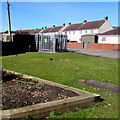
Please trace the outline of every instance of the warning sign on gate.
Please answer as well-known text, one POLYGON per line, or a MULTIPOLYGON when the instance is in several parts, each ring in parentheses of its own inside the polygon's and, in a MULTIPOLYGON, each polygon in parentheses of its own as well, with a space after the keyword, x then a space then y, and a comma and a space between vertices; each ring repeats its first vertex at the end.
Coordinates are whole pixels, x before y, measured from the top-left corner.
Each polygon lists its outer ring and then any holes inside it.
POLYGON ((44 39, 45 44, 47 41, 47 39, 44 39))

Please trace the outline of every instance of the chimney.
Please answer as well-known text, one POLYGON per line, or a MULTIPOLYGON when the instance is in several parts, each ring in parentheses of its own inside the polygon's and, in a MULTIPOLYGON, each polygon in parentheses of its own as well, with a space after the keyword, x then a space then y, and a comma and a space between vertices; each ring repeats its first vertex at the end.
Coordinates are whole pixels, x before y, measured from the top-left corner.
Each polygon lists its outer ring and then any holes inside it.
POLYGON ((65 23, 62 25, 65 26, 65 23))
POLYGON ((71 23, 68 24, 71 25, 71 23))
POLYGON ((44 27, 41 28, 44 29, 44 27))
POLYGON ((83 23, 85 24, 87 21, 88 20, 84 20, 83 23))
POLYGON ((52 26, 55 27, 55 25, 52 26))
POLYGON ((45 29, 47 28, 46 26, 45 29))
POLYGON ((105 20, 108 20, 108 16, 107 17, 106 15, 105 20))

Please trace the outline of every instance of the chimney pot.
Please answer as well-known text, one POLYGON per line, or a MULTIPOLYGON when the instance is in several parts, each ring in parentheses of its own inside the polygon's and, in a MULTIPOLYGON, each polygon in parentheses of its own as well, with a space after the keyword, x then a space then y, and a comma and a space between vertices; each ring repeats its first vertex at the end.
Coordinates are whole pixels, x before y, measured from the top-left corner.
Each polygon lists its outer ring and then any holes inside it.
POLYGON ((107 17, 106 15, 105 20, 108 20, 108 16, 107 17))
POLYGON ((55 27, 55 25, 52 26, 55 27))
POLYGON ((86 23, 87 21, 88 20, 84 20, 83 23, 86 23))
POLYGON ((71 25, 71 23, 68 24, 71 25))
POLYGON ((65 23, 62 25, 65 26, 65 23))
POLYGON ((45 28, 47 28, 46 26, 45 28))
POLYGON ((44 27, 41 28, 44 29, 44 27))

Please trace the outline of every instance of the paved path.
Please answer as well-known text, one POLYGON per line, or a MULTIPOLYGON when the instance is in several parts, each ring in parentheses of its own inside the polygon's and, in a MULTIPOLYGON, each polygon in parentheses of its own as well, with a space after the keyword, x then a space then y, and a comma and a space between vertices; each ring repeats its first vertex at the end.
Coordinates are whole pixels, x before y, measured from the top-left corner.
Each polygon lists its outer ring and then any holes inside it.
POLYGON ((107 83, 94 80, 82 80, 82 83, 84 83, 91 86, 98 87, 102 89, 114 92, 119 93, 120 93, 120 86, 110 83, 107 83))
POLYGON ((92 56, 103 57, 109 58, 120 59, 120 50, 119 52, 117 51, 102 51, 94 50, 84 49, 80 49, 68 48, 68 51, 71 52, 77 53, 80 54, 92 56))

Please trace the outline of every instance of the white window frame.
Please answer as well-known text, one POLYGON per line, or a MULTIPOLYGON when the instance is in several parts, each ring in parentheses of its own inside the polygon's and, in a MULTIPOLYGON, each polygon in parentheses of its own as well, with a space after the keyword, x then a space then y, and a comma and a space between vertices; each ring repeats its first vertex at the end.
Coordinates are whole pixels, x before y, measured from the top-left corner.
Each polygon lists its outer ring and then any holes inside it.
POLYGON ((93 33, 93 30, 90 30, 91 33, 93 33))
POLYGON ((102 37, 102 41, 106 41, 106 37, 102 37))
POLYGON ((75 31, 73 31, 73 34, 75 34, 75 31))

